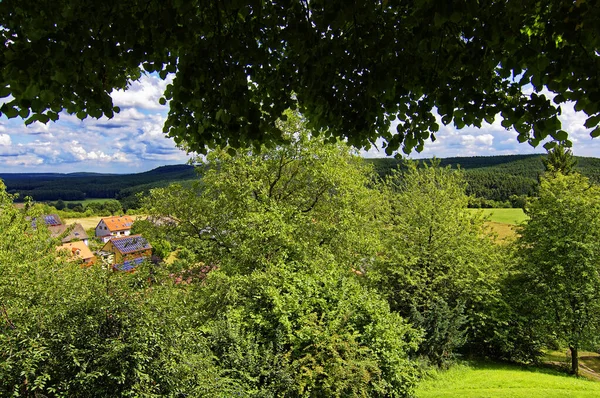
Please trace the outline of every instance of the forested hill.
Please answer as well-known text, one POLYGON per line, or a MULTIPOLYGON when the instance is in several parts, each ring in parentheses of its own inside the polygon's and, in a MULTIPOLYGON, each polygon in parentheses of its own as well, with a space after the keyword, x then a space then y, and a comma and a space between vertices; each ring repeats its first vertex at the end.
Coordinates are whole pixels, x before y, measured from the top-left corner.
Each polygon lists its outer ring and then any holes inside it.
MULTIPOLYGON (((83 200, 87 198, 116 198, 123 202, 132 201, 136 193, 160 186, 165 186, 172 182, 190 180, 197 178, 196 172, 191 165, 176 165, 160 167, 143 173, 129 174, 73 173, 68 174, 52 173, 0 173, 10 193, 19 193, 20 198, 30 196, 39 201, 70 200, 83 200)), ((487 207, 508 205, 512 196, 530 196, 536 194, 538 183, 538 177, 544 169, 541 159, 543 155, 526 155, 459 157, 439 159, 441 166, 459 167, 464 171, 468 185, 467 190, 470 195, 489 201, 504 202, 480 204, 487 207)), ((578 162, 577 169, 592 180, 600 182, 600 158, 592 158, 576 157, 578 162)), ((402 161, 392 158, 366 159, 374 165, 376 171, 382 177, 390 173, 392 169, 402 165, 402 161)), ((430 160, 419 160, 422 164, 430 160)), ((127 206, 135 206, 134 202, 127 206)))
POLYGON ((193 179, 197 176, 194 167, 189 165, 176 165, 172 166, 163 166, 146 172, 133 174, 74 173, 67 174, 53 173, 0 173, 0 179, 4 180, 9 193, 19 193, 20 198, 30 196, 38 201, 65 200, 83 200, 87 198, 114 198, 121 199, 152 187, 162 186, 175 181, 180 181, 193 179))
MULTIPOLYGON (((538 184, 538 177, 545 170, 541 159, 546 155, 538 154, 532 155, 480 156, 472 157, 456 157, 439 159, 441 166, 459 167, 463 170, 468 184, 467 189, 468 194, 484 200, 503 203, 472 203, 476 206, 492 207, 509 205, 518 206, 518 197, 536 195, 538 184)), ((582 174, 588 177, 593 181, 600 182, 600 158, 576 157, 577 163, 577 170, 582 174)), ((402 165, 402 160, 389 158, 381 159, 368 159, 374 166, 378 174, 383 177, 390 173, 392 169, 402 165)), ((428 163, 431 159, 419 160, 419 164, 428 163)))

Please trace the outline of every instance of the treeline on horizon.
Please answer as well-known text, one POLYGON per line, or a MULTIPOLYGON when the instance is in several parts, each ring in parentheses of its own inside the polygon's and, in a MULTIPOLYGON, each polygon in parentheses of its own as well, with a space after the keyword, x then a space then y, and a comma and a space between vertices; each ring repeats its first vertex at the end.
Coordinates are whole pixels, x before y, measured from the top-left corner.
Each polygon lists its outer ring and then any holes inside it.
MULTIPOLYGON (((107 198, 119 200, 125 210, 139 208, 139 200, 136 195, 141 192, 148 192, 151 188, 164 187, 171 183, 197 179, 198 175, 193 166, 187 165, 162 166, 144 173, 130 174, 87 174, 83 173, 65 174, 36 173, 22 174, 0 174, 0 179, 4 180, 10 194, 20 194, 16 201, 22 201, 28 196, 37 201, 81 201, 92 198, 107 198)), ((441 167, 462 168, 467 184, 467 194, 471 197, 469 207, 520 207, 525 197, 535 196, 539 185, 539 177, 544 171, 542 160, 544 154, 520 155, 457 157, 439 159, 441 167)), ((600 158, 576 157, 577 163, 576 170, 594 182, 600 182, 600 158)), ((396 167, 402 167, 403 160, 392 158, 365 159, 371 163, 380 177, 385 179, 396 167)), ((418 160, 421 165, 430 159, 418 160)))
MULTIPOLYGON (((455 157, 439 159, 440 167, 461 168, 464 173, 464 177, 467 184, 466 193, 470 196, 469 207, 522 207, 526 197, 535 196, 539 188, 539 177, 544 173, 544 166, 542 161, 547 155, 536 154, 525 155, 484 156, 466 157, 455 157)), ((577 162, 575 170, 595 183, 600 181, 600 159, 587 157, 573 157, 577 162)), ((391 158, 368 159, 374 166, 376 171, 381 178, 388 176, 394 168, 403 168, 403 160, 391 158)), ((431 159, 419 159, 419 166, 428 163, 431 159)))
POLYGON ((171 166, 163 166, 143 173, 127 174, 115 174, 77 173, 69 174, 47 173, 40 174, 36 173, 0 174, 0 178, 4 181, 8 193, 19 195, 16 201, 24 201, 27 196, 36 201, 80 201, 93 198, 102 199, 106 198, 119 200, 124 208, 137 208, 136 194, 153 188, 165 186, 173 182, 195 179, 197 175, 194 167, 189 165, 173 165, 171 166))

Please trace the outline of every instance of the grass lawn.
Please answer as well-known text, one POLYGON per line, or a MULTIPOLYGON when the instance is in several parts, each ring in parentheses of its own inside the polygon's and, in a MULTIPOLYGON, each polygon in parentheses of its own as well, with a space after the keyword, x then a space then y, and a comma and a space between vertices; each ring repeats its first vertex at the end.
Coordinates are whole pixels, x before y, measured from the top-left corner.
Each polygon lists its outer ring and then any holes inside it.
POLYGON ((416 390, 416 397, 421 398, 481 398, 485 397, 502 398, 553 398, 563 397, 575 398, 600 397, 600 383, 567 375, 551 369, 528 367, 521 367, 517 365, 476 362, 465 364, 457 365, 446 371, 438 373, 435 377, 424 380, 416 390))
POLYGON ((496 209, 468 209, 471 211, 481 211, 484 215, 488 216, 490 221, 500 223, 515 225, 520 223, 528 219, 522 209, 518 208, 498 208, 496 209))
POLYGON ((528 219, 522 209, 518 208, 500 208, 496 209, 466 209, 475 212, 481 212, 489 218, 487 224, 497 235, 497 243, 505 243, 516 237, 516 233, 515 229, 516 225, 528 219))

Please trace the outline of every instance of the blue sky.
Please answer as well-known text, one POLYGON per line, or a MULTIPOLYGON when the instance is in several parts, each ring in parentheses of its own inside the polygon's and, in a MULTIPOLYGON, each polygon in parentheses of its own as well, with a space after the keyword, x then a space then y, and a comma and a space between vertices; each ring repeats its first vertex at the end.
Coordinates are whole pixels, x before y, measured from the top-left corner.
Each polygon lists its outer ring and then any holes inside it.
MULTIPOLYGON (((166 138, 162 132, 162 126, 166 117, 167 107, 160 105, 158 101, 168 81, 164 81, 156 76, 149 75, 134 83, 127 91, 117 91, 112 94, 115 105, 121 107, 121 112, 112 119, 103 118, 98 120, 90 118, 81 121, 73 115, 61 114, 59 121, 46 124, 35 123, 26 127, 21 119, 7 120, 4 116, 0 117, 0 172, 94 172, 131 173, 145 171, 164 165, 185 163, 189 157, 185 152, 177 148, 172 139, 166 138)), ((535 153, 544 153, 543 147, 533 148, 527 144, 519 144, 516 139, 516 132, 503 129, 498 118, 492 125, 486 125, 481 128, 465 128, 459 131, 450 126, 442 126, 434 142, 427 142, 421 154, 413 153, 412 158, 423 157, 479 156, 535 153)), ((583 127, 586 118, 585 114, 575 112, 571 104, 562 105, 563 129, 569 132, 574 145, 573 152, 579 156, 598 156, 600 152, 600 139, 591 140, 588 129, 583 127)), ((368 157, 384 157, 384 151, 373 148, 363 154, 368 157)))

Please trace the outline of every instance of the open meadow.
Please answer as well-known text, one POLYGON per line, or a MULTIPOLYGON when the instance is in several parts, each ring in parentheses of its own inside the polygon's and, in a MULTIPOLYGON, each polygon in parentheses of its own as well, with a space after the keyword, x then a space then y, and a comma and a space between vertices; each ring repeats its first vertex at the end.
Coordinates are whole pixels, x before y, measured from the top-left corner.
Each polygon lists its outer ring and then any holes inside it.
POLYGON ((469 211, 476 212, 482 212, 488 219, 487 224, 497 236, 497 242, 505 242, 515 237, 516 237, 515 227, 528 219, 527 215, 519 208, 496 208, 492 209, 468 209, 469 211))
POLYGON ((516 225, 528 219, 527 216, 521 208, 495 208, 491 209, 468 209, 474 212, 480 211, 490 219, 488 220, 492 222, 516 225))
POLYGON ((107 203, 105 202, 116 200, 113 198, 87 198, 89 199, 79 200, 68 200, 62 201, 66 204, 73 203, 80 203, 84 205, 92 203, 102 203, 100 204, 107 203))
POLYGON ((486 397, 501 398, 583 398, 600 396, 600 383, 581 378, 577 378, 551 369, 530 367, 523 367, 516 365, 481 362, 457 365, 446 371, 439 372, 435 376, 425 380, 419 385, 416 391, 416 397, 421 398, 482 398, 486 397))

